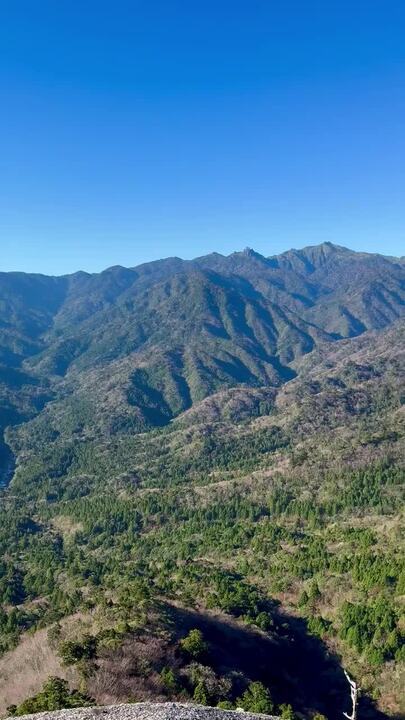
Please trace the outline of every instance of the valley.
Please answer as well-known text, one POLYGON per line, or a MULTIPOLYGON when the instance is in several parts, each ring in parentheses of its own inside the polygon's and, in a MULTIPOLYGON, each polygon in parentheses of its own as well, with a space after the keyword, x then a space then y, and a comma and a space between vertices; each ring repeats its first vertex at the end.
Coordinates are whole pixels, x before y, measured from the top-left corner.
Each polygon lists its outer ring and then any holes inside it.
POLYGON ((50 675, 64 677, 81 702, 186 701, 257 711, 258 706, 285 719, 338 719, 349 705, 345 668, 362 688, 358 719, 400 717, 403 712, 405 567, 404 550, 405 265, 403 260, 356 252, 327 243, 266 258, 249 249, 226 257, 214 254, 188 262, 173 258, 129 269, 116 267, 94 275, 83 273, 57 278, 12 273, 0 275, 0 426, 5 438, 1 455, 0 604, 0 712, 13 705, 13 714, 47 708, 33 701, 50 675), (15 682, 9 671, 27 641, 39 660, 32 675, 27 671, 15 682))

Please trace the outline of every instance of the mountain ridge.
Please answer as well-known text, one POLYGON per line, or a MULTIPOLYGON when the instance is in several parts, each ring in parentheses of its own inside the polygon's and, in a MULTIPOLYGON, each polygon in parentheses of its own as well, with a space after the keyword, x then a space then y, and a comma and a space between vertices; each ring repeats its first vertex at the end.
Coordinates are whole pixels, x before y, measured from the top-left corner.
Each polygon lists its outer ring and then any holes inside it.
MULTIPOLYGON (((56 278, 22 273, 0 274, 0 398, 4 407, 0 412, 0 430, 38 416, 47 403, 71 395, 73 404, 81 404, 88 378, 95 377, 90 396, 98 397, 97 374, 109 376, 109 385, 120 399, 113 413, 112 432, 139 431, 162 425, 215 392, 242 384, 252 387, 277 387, 296 376, 295 361, 320 345, 388 326, 405 313, 405 266, 381 255, 358 253, 328 242, 266 258, 250 248, 225 256, 215 253, 191 261, 169 258, 129 268, 115 266, 94 274, 80 272, 56 278)), ((9 466, 9 452, 3 443, 3 464, 9 466)))
POLYGON ((401 668, 403 664, 401 605, 405 575, 400 533, 404 470, 405 346, 405 266, 399 261, 325 244, 266 258, 249 249, 226 257, 215 253, 191 262, 173 258, 131 268, 113 267, 99 274, 76 273, 66 278, 0 274, 0 451, 1 510, 0 539, 0 709, 49 708, 55 691, 63 693, 59 703, 93 699, 102 706, 129 700, 196 700, 233 707, 273 707, 288 720, 320 714, 338 720, 346 704, 347 686, 342 666, 365 688, 358 717, 378 719, 401 712, 401 668), (34 676, 31 656, 38 659, 34 676))
POLYGON ((350 253, 358 257, 381 258, 390 262, 402 264, 405 260, 405 256, 397 256, 387 255, 383 253, 352 250, 351 248, 327 241, 318 244, 305 246, 301 248, 292 248, 273 255, 264 255, 248 245, 242 250, 233 251, 227 255, 214 251, 210 253, 190 259, 185 259, 178 256, 169 256, 159 259, 144 262, 137 265, 126 265, 116 264, 94 272, 79 269, 70 273, 52 274, 14 270, 4 271, 0 270, 0 278, 7 276, 38 278, 45 278, 55 280, 81 277, 85 276, 86 278, 99 276, 105 273, 122 270, 131 271, 152 269, 156 266, 169 265, 173 267, 215 261, 227 260, 234 257, 249 257, 267 261, 273 261, 279 258, 287 258, 291 256, 297 256, 324 255, 330 253, 350 253))

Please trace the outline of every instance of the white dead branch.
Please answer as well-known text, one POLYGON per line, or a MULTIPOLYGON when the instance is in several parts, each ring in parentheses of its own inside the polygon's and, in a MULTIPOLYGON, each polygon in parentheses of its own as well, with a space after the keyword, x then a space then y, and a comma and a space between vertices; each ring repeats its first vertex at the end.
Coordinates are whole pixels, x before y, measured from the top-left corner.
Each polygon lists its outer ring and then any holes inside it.
POLYGON ((350 686, 352 705, 352 711, 351 715, 345 712, 342 714, 349 720, 356 720, 357 712, 357 705, 359 689, 355 681, 351 679, 347 672, 344 669, 344 673, 348 682, 350 686))

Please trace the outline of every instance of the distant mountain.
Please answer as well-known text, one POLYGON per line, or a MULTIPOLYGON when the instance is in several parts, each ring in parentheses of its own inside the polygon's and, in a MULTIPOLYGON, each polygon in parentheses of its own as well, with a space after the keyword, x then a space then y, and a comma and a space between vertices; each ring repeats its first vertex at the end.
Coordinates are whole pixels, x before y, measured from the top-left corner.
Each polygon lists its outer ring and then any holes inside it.
POLYGON ((128 269, 116 266, 98 274, 79 273, 59 278, 13 273, 0 274, 0 392, 4 402, 0 417, 2 427, 35 416, 51 397, 88 404, 88 414, 92 415, 92 403, 101 401, 111 405, 110 432, 161 425, 214 392, 243 384, 251 387, 278 386, 295 376, 294 361, 323 343, 355 336, 368 330, 384 328, 405 313, 405 265, 398 259, 362 253, 326 243, 265 258, 249 248, 226 257, 215 253, 189 262, 171 258, 128 269))

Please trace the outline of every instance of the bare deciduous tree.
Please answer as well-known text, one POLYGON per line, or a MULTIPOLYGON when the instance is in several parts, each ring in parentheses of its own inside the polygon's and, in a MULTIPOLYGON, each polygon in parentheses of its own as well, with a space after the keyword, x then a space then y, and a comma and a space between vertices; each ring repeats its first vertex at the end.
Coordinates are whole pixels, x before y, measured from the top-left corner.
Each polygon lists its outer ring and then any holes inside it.
POLYGON ((352 714, 350 715, 344 711, 343 714, 348 720, 356 720, 357 714, 357 705, 359 689, 355 681, 351 679, 347 672, 344 669, 344 673, 348 682, 350 686, 351 691, 352 709, 352 714))

